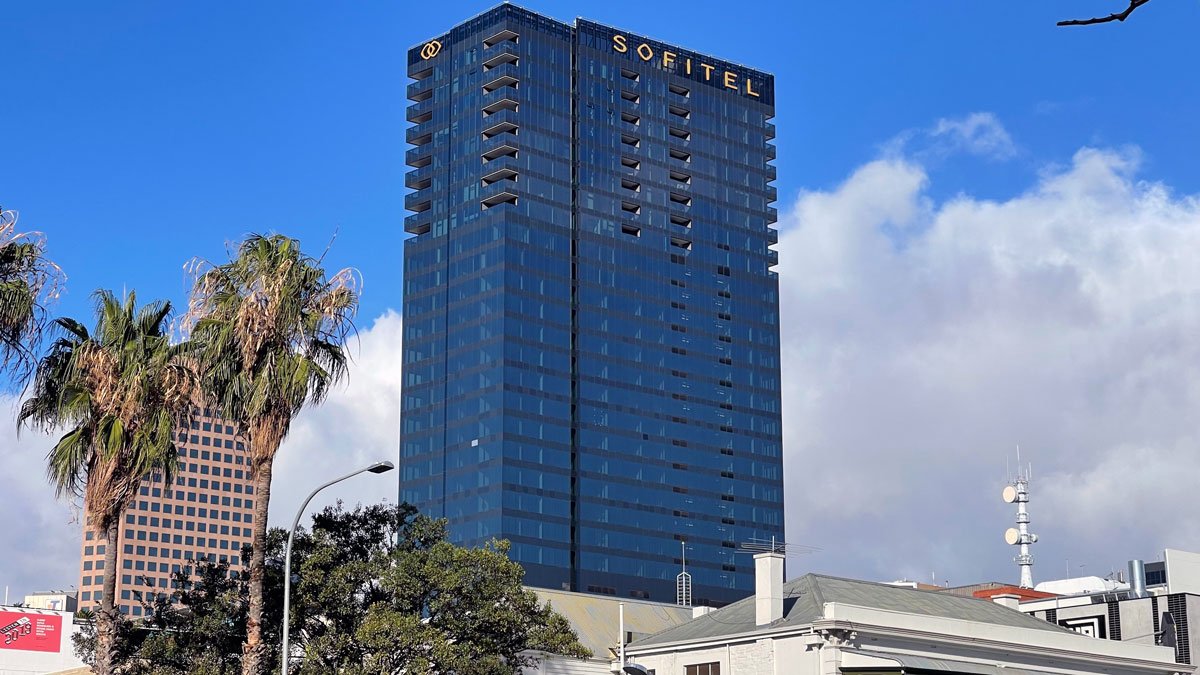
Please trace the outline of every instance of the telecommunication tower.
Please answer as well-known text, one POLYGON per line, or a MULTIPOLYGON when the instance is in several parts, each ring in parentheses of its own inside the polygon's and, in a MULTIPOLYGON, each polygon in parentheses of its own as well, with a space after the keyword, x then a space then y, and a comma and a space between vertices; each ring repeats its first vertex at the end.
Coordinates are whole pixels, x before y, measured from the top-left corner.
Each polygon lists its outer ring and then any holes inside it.
POLYGON ((686 570, 686 542, 681 541, 681 558, 682 568, 681 572, 677 577, 677 606, 692 607, 692 581, 691 576, 686 570))
POLYGON ((1020 570, 1020 588, 1033 588, 1032 568, 1034 559, 1030 552, 1030 545, 1038 541, 1038 536, 1029 532, 1029 516, 1027 506, 1029 499, 1029 485, 1032 467, 1021 468, 1018 455, 1018 468, 1016 477, 1002 490, 1002 499, 1007 503, 1015 503, 1017 507, 1016 527, 1007 529, 1003 537, 1008 545, 1019 546, 1019 554, 1013 558, 1020 570))

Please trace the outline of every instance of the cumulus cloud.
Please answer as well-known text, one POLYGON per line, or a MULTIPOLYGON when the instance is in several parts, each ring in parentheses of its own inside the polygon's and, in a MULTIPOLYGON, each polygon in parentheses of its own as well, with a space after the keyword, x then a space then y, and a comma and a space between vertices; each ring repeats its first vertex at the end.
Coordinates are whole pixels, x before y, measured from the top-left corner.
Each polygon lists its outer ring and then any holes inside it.
MULTIPOLYGON (((1083 148, 1064 167, 1048 167, 1032 185, 1003 200, 982 200, 964 194, 942 203, 929 199, 930 174, 918 158, 891 154, 860 167, 835 189, 802 193, 780 228, 785 435, 789 537, 825 550, 795 566, 877 579, 899 577, 966 583, 987 579, 1014 580, 1017 572, 1000 534, 1012 523, 1012 509, 999 500, 1006 464, 1018 443, 1034 465, 1032 529, 1040 535, 1034 578, 1062 577, 1066 558, 1103 574, 1132 556, 1155 559, 1164 546, 1200 550, 1200 493, 1189 485, 1200 464, 1195 419, 1200 406, 1200 302, 1200 200, 1140 178, 1137 151, 1083 148)), ((1013 147, 1007 135, 987 130, 994 117, 974 124, 941 124, 934 127, 983 149, 1013 147)))
POLYGON ((0 395, 0 480, 0 580, 0 586, 8 587, 10 603, 20 602, 25 594, 40 590, 66 590, 78 583, 81 539, 80 512, 70 500, 56 500, 52 489, 44 478, 46 453, 53 445, 55 438, 27 431, 17 437, 15 419, 20 400, 15 395, 0 395))
MULTIPOLYGON (((400 392, 402 318, 398 313, 388 311, 359 333, 358 345, 351 343, 351 353, 356 356, 347 386, 334 390, 323 405, 305 410, 292 424, 291 432, 281 448, 275 464, 269 519, 274 526, 287 527, 305 497, 320 484, 378 461, 388 460, 399 466, 400 392)), ((316 511, 340 499, 350 505, 360 503, 395 502, 398 492, 398 470, 383 474, 363 474, 324 490, 315 498, 308 511, 316 511)))
MULTIPOLYGON (((307 409, 296 419, 275 463, 270 519, 273 526, 289 526, 297 508, 312 489, 326 481, 376 461, 389 460, 398 463, 401 316, 391 310, 374 320, 349 347, 354 359, 347 385, 333 390, 323 406, 307 409)), ((65 588, 78 583, 81 529, 78 507, 55 499, 52 488, 44 481, 46 452, 53 444, 53 438, 26 432, 16 439, 14 421, 17 398, 0 396, 0 462, 5 478, 0 496, 4 511, 0 518, 0 541, 4 544, 0 559, 0 586, 11 586, 11 601, 20 601, 24 594, 36 590, 65 588)), ((340 499, 350 504, 395 501, 397 493, 397 472, 362 475, 321 492, 307 511, 313 512, 340 499)))
POLYGON ((1008 160, 1018 155, 1018 149, 1011 136, 996 116, 989 112, 975 112, 959 118, 939 118, 930 128, 905 130, 884 145, 884 154, 894 157, 907 157, 926 162, 938 160, 954 155, 963 154, 996 161, 1008 160))

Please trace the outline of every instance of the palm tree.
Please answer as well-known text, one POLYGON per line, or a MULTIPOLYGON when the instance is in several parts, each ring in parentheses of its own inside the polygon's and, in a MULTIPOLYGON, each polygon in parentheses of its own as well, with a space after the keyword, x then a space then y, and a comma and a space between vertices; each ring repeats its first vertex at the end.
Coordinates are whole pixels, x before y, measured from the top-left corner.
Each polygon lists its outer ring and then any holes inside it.
POLYGON ((138 308, 132 291, 122 302, 109 291, 95 292, 96 326, 91 334, 80 322, 64 317, 54 322, 61 333, 37 366, 31 396, 20 406, 19 425, 46 431, 67 429, 48 454, 48 476, 59 496, 82 496, 87 517, 86 525, 105 536, 104 581, 96 618, 97 644, 93 670, 98 675, 111 674, 117 615, 115 596, 120 515, 134 499, 143 479, 154 474, 169 483, 176 472, 177 456, 173 440, 176 424, 188 415, 198 394, 198 380, 186 362, 188 345, 171 343, 169 338, 170 302, 153 302, 138 308))
POLYGON ((298 241, 281 235, 251 235, 240 244, 231 262, 217 266, 197 262, 192 267, 195 277, 186 324, 197 347, 203 388, 209 402, 227 419, 236 420, 245 441, 256 495, 253 512, 247 631, 242 670, 245 675, 261 675, 267 647, 262 641, 263 593, 267 523, 273 462, 293 418, 305 405, 323 402, 331 386, 346 377, 347 361, 344 346, 357 308, 359 283, 354 271, 346 269, 328 278, 320 260, 303 254, 298 241))
POLYGON ((43 327, 43 302, 56 298, 62 275, 61 270, 44 256, 46 242, 38 233, 21 233, 16 230, 18 215, 16 211, 0 209, 0 371, 10 370, 22 382, 33 370, 36 359, 34 355, 43 327))

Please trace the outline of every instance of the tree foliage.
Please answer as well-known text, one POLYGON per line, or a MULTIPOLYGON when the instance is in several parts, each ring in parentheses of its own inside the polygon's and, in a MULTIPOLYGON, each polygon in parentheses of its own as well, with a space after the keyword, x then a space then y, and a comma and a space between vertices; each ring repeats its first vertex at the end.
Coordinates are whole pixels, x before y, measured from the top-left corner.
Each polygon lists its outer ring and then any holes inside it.
POLYGON ((98 633, 94 671, 99 675, 109 675, 114 662, 115 623, 118 617, 114 598, 120 514, 133 500, 147 475, 169 482, 178 467, 173 433, 178 421, 186 416, 197 393, 194 374, 186 362, 187 345, 172 344, 169 338, 170 302, 151 302, 139 308, 132 291, 122 301, 109 291, 97 291, 95 298, 96 323, 93 332, 74 319, 60 318, 55 322, 62 333, 37 366, 32 395, 22 403, 18 424, 48 431, 67 429, 47 454, 48 476, 59 496, 82 496, 88 517, 87 525, 102 534, 105 548, 103 589, 96 617, 98 633))
POLYGON ((60 285, 64 277, 59 267, 45 257, 45 239, 37 232, 22 233, 17 230, 18 215, 17 211, 0 209, 0 371, 10 371, 18 381, 24 381, 32 372, 36 362, 36 350, 41 338, 45 321, 45 303, 57 298, 60 285))
POLYGON ((234 420, 245 437, 256 502, 251 538, 255 549, 249 564, 250 593, 243 673, 257 675, 265 671, 266 648, 262 638, 264 606, 265 543, 273 461, 294 417, 305 405, 321 403, 332 386, 347 376, 347 357, 343 349, 358 303, 358 278, 351 269, 327 276, 321 260, 304 254, 298 241, 281 235, 252 235, 242 242, 229 262, 218 266, 196 261, 192 267, 195 277, 185 323, 200 348, 203 386, 207 397, 226 419, 234 420))
MULTIPOLYGON (((335 505, 314 516, 312 533, 299 532, 294 545, 291 632, 294 649, 289 671, 302 674, 453 673, 464 675, 516 674, 544 652, 579 657, 590 656, 564 618, 522 586, 523 569, 507 557, 508 543, 499 541, 478 549, 464 549, 448 543, 445 522, 419 516, 412 507, 380 504, 348 510, 335 505)), ((226 563, 203 562, 176 576, 173 598, 142 603, 149 618, 119 627, 121 653, 127 656, 121 675, 233 675, 242 665, 241 641, 247 621, 249 586, 246 570, 230 572, 226 563)), ((264 645, 269 649, 264 668, 277 668, 282 604, 282 559, 287 533, 273 528, 268 536, 264 645)))

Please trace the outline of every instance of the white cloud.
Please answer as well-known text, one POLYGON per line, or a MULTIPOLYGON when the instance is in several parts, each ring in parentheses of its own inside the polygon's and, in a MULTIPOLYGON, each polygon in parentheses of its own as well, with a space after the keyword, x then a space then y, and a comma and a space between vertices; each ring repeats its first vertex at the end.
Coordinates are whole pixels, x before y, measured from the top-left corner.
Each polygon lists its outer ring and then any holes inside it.
POLYGON ((939 119, 930 132, 931 137, 942 139, 950 143, 952 148, 974 155, 996 159, 1008 159, 1016 154, 1016 148, 1011 137, 1003 126, 993 114, 988 112, 976 112, 959 119, 944 118, 939 119))
MULTIPOLYGON (((357 350, 351 343, 351 352, 355 357, 348 384, 333 391, 324 405, 307 409, 295 420, 275 462, 269 522, 278 527, 288 527, 304 498, 322 483, 378 461, 389 460, 399 467, 400 392, 402 317, 391 310, 375 320, 369 328, 360 331, 357 350)), ((384 474, 363 474, 324 490, 314 499, 308 511, 314 512, 341 499, 349 505, 397 501, 398 469, 384 474)))
POLYGON ((940 160, 953 155, 964 154, 996 161, 1012 159, 1018 154, 1018 149, 1011 136, 995 115, 989 112, 975 112, 959 118, 939 118, 932 127, 921 129, 912 129, 902 132, 883 145, 885 156, 900 158, 905 156, 927 162, 940 160))
MULTIPOLYGON (((78 511, 68 500, 57 501, 46 478, 46 454, 54 442, 54 438, 25 430, 17 437, 15 422, 19 398, 4 393, 0 399, 0 511, 0 586, 8 587, 10 603, 21 602, 25 594, 41 590, 66 590, 78 583, 81 534, 78 511)), ((0 590, 0 603, 4 599, 0 590)))
MULTIPOLYGON (((1200 466, 1196 427, 1200 393, 1200 199, 1174 195, 1162 184, 1137 180, 1138 152, 1084 148, 1064 167, 1048 168, 1029 189, 997 202, 962 196, 936 204, 925 195, 930 180, 921 162, 897 154, 863 165, 832 191, 803 193, 782 225, 780 274, 782 297, 789 538, 825 549, 801 565, 870 578, 901 576, 966 583, 989 578, 1014 579, 1013 551, 1000 540, 1013 515, 998 497, 1016 443, 1034 463, 1033 530, 1041 535, 1035 577, 1061 576, 1063 559, 1088 563, 1090 572, 1106 572, 1132 556, 1153 559, 1164 546, 1200 549, 1200 493, 1189 485, 1200 466)), ((990 137, 980 124, 937 126, 987 147, 1012 147, 1007 135, 990 137)))

